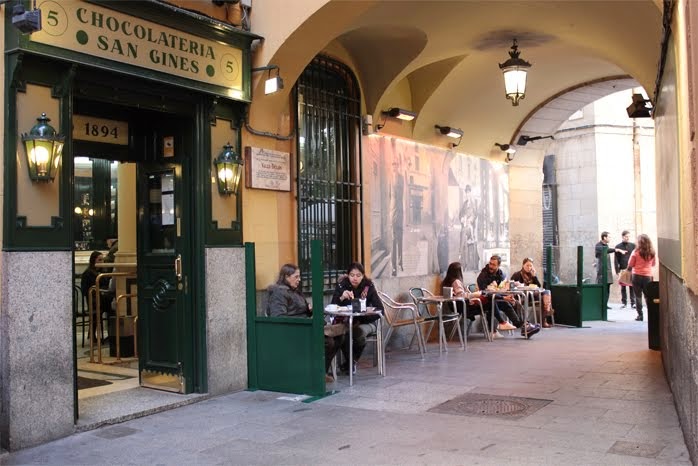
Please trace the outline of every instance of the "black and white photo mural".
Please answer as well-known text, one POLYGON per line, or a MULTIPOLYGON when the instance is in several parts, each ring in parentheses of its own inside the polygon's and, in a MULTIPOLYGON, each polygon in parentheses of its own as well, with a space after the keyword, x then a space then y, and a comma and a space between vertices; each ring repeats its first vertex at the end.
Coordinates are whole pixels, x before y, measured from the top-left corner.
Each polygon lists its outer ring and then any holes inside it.
POLYGON ((466 282, 471 282, 493 253, 502 256, 502 267, 508 271, 509 261, 509 209, 508 167, 505 165, 396 137, 372 135, 364 139, 364 163, 367 188, 370 192, 371 272, 374 278, 428 275, 444 273, 450 262, 458 261, 462 263, 466 282))

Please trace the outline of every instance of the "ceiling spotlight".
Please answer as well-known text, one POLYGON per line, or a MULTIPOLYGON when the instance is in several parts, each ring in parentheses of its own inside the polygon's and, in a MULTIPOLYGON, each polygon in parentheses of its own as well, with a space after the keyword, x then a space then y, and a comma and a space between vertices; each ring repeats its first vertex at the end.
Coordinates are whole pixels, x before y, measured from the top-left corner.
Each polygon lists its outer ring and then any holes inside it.
POLYGON ((445 126, 435 125, 435 128, 439 130, 440 134, 450 137, 455 139, 462 138, 464 132, 460 129, 454 128, 449 126, 445 126))

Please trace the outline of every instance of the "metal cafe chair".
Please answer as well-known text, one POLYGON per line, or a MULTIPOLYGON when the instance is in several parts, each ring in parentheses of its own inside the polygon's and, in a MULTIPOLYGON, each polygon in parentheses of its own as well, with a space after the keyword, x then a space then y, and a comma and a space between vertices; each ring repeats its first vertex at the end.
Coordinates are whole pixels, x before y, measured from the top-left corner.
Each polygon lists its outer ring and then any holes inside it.
MULTIPOLYGON (((425 322, 431 323, 428 331, 425 336, 425 341, 428 342, 432 330, 435 324, 438 323, 438 311, 432 312, 430 306, 421 300, 421 298, 433 296, 433 293, 423 288, 417 287, 413 287, 408 291, 416 306, 420 316, 424 318, 425 322)), ((454 333, 458 330, 461 345, 465 346, 464 336, 460 331, 460 314, 458 314, 455 302, 449 302, 450 305, 445 308, 442 306, 442 323, 454 322, 452 331, 449 336, 449 340, 453 338, 454 333)))
POLYGON ((420 316, 415 305, 411 303, 397 303, 384 292, 378 291, 378 294, 384 307, 384 311, 385 323, 388 328, 383 344, 386 347, 395 329, 400 327, 413 325, 418 339, 419 347, 422 359, 424 358, 425 348, 425 344, 421 330, 421 325, 425 322, 424 318, 420 316))
MULTIPOLYGON (((534 323, 539 323, 543 324, 545 318, 547 317, 544 315, 543 302, 543 293, 535 290, 527 291, 527 298, 531 304, 534 323), (541 316, 539 321, 538 316, 541 316)), ((554 310, 549 316, 551 320, 551 325, 555 326, 554 310)))
POLYGON ((85 343, 85 334, 89 328, 89 316, 86 307, 87 298, 83 295, 79 285, 75 284, 73 289, 74 318, 76 331, 80 328, 82 335, 82 341, 81 345, 84 349, 85 343))

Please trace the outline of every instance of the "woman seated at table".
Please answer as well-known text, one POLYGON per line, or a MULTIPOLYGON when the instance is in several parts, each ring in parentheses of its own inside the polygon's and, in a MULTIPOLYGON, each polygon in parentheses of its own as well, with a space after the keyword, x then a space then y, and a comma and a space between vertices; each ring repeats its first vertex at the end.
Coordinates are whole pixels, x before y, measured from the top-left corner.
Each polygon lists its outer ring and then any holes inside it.
MULTIPOLYGON (((346 276, 340 278, 333 295, 331 303, 343 306, 350 306, 353 299, 366 299, 366 308, 371 307, 381 311, 383 307, 372 280, 366 276, 364 266, 357 262, 353 262, 348 267, 346 276)), ((356 365, 366 345, 366 336, 376 333, 377 329, 376 321, 381 317, 378 315, 353 317, 353 359, 352 370, 356 372, 356 365)), ((345 361, 340 367, 340 371, 349 372, 349 342, 346 338, 342 350, 345 361)))
MULTIPOLYGON (((97 277, 102 273, 107 271, 98 269, 97 264, 101 264, 105 258, 100 251, 93 251, 90 256, 88 266, 81 275, 81 283, 80 287, 83 296, 87 297, 88 305, 92 309, 92 313, 90 317, 90 337, 96 341, 97 335, 97 305, 94 299, 96 295, 90 292, 90 289, 96 285, 97 277)), ((111 302, 113 298, 113 294, 109 292, 109 277, 102 277, 100 281, 100 313, 109 315, 112 311, 111 302)), ((104 322, 102 319, 102 328, 100 329, 104 342, 106 342, 104 335, 104 322)))
MULTIPOLYGON (((473 292, 467 291, 463 285, 463 268, 460 262, 451 262, 446 271, 446 275, 441 283, 441 288, 445 287, 449 287, 453 288, 453 296, 468 299, 479 298, 483 295, 478 291, 473 292)), ((512 325, 501 315, 501 311, 495 307, 495 318, 499 323, 499 330, 511 330, 517 328, 512 325)), ((475 307, 475 303, 468 302, 466 317, 471 320, 475 320, 476 316, 480 315, 480 306, 475 307)), ((489 306, 483 306, 488 321, 492 319, 492 308, 489 306)), ((463 303, 460 301, 456 301, 456 309, 459 314, 463 314, 463 303)))
MULTIPOLYGON (((511 281, 522 283, 526 287, 536 286, 539 288, 543 288, 537 276, 533 263, 533 259, 527 257, 523 261, 521 270, 514 273, 511 277, 511 281)), ((551 326, 547 319, 551 319, 552 311, 551 307, 550 292, 549 290, 544 290, 541 298, 541 293, 536 291, 533 295, 532 299, 540 299, 543 309, 542 308, 543 321, 542 325, 545 329, 551 327, 551 326)))
MULTIPOLYGON (((312 311, 305 298, 299 288, 301 277, 300 269, 295 264, 284 264, 281 268, 276 283, 268 287, 269 297, 267 307, 267 315, 271 317, 285 316, 292 317, 311 317, 312 311)), ((325 372, 327 372, 332 361, 337 351, 341 346, 345 336, 341 335, 334 337, 325 336, 324 340, 325 344, 325 372)), ((326 375, 325 382, 332 382, 335 380, 331 376, 326 375)))
MULTIPOLYGON (((441 284, 441 287, 452 287, 453 297, 461 297, 470 300, 474 298, 478 298, 482 295, 479 291, 471 292, 465 289, 462 281, 463 279, 462 266, 460 262, 454 262, 449 264, 446 275, 441 284)), ((475 302, 468 302, 466 317, 471 320, 474 320, 476 316, 480 314, 480 309, 475 302)), ((456 304, 457 311, 459 314, 463 314, 463 301, 457 301, 456 304)), ((487 310, 488 316, 491 310, 487 310)))

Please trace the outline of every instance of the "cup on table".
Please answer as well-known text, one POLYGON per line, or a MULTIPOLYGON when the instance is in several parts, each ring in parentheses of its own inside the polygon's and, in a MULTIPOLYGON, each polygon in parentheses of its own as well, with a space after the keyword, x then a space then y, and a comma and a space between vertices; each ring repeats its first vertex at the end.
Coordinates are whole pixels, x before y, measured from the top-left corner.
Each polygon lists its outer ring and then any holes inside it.
POLYGON ((326 306, 326 310, 332 312, 337 311, 337 305, 335 304, 329 304, 326 306))
POLYGON ((453 288, 451 287, 443 287, 442 292, 443 297, 446 298, 452 298, 453 296, 453 288))
POLYGON ((361 312, 366 312, 367 310, 366 299, 359 299, 360 303, 360 308, 361 312))
POLYGON ((356 313, 361 312, 361 303, 359 299, 353 299, 351 302, 351 308, 352 312, 356 313))

